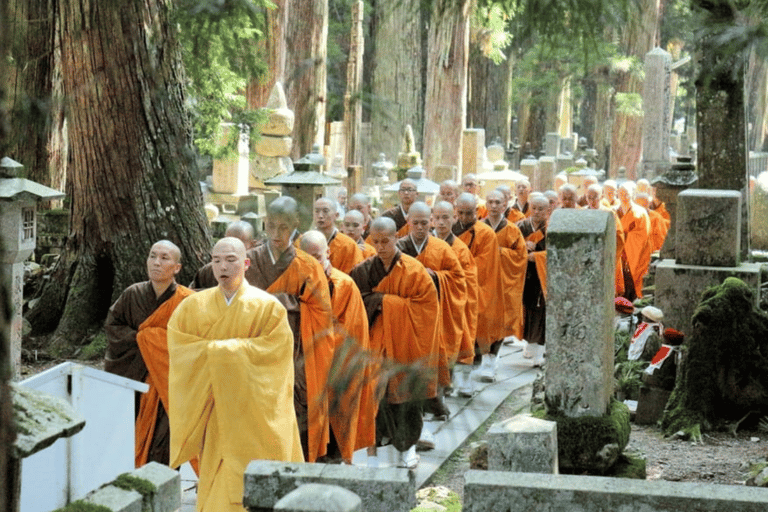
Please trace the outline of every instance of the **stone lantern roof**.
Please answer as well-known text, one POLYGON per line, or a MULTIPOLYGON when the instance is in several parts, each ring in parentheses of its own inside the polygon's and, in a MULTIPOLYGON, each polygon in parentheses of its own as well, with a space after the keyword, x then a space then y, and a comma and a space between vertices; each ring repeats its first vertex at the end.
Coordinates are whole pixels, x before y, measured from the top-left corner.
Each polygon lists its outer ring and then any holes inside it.
POLYGON ((23 165, 8 157, 4 157, 0 162, 0 199, 9 200, 15 199, 17 196, 26 195, 38 200, 50 200, 63 198, 66 195, 59 191, 30 180, 23 178, 16 177, 18 173, 23 167, 23 165))
MULTIPOLYGON (((407 171, 407 178, 410 179, 416 183, 418 193, 427 195, 439 193, 440 185, 431 180, 424 177, 425 171, 422 166, 414 166, 407 171)), ((384 191, 389 192, 398 192, 401 181, 395 183, 384 188, 384 191)))

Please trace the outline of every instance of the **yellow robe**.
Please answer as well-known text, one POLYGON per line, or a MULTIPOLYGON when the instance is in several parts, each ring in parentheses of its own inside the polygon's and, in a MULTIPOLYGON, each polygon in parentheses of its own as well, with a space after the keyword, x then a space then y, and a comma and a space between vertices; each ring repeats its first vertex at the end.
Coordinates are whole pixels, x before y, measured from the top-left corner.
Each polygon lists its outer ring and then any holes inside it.
MULTIPOLYGON (((494 228, 501 252, 501 278, 503 282, 504 296, 504 312, 503 337, 513 335, 519 339, 523 339, 524 316, 522 298, 527 266, 527 250, 525 241, 520 230, 515 224, 504 219, 494 228)), ((490 220, 483 221, 490 225, 490 220)))
POLYGON ((254 458, 298 462, 303 459, 293 401, 293 338, 284 307, 268 293, 244 283, 228 306, 221 290, 217 287, 191 295, 177 307, 168 324, 169 376, 169 418, 171 430, 170 456, 172 468, 196 457, 200 460, 197 511, 242 511, 243 475, 247 464, 254 458))

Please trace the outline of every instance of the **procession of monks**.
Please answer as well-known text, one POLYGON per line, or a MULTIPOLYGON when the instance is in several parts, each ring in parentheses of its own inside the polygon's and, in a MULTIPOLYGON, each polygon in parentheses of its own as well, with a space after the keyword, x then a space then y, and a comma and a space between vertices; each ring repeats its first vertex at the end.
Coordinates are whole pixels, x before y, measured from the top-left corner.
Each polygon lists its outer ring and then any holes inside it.
POLYGON ((299 205, 289 196, 278 197, 267 208, 264 238, 257 240, 251 223, 234 221, 213 248, 210 262, 199 270, 188 288, 175 282, 182 265, 180 248, 168 239, 152 245, 147 261, 148 281, 130 286, 111 307, 105 326, 108 342, 104 369, 149 384, 149 392, 136 399, 136 467, 154 460, 175 468, 188 461, 199 475, 197 510, 242 510, 243 474, 249 460, 262 459, 352 464, 353 452, 366 448, 368 467, 378 467, 377 446, 392 445, 400 454, 399 465, 411 469, 419 463, 418 449, 435 449, 435 439, 423 418, 446 420, 450 415, 444 396, 472 397, 474 380, 494 382, 504 341, 525 341, 525 354, 535 367, 544 364, 546 304, 546 235, 548 219, 555 208, 592 208, 612 211, 616 221, 616 295, 632 300, 642 296, 642 282, 653 252, 662 246, 670 218, 646 181, 588 183, 581 198, 572 184, 562 183, 556 193, 534 192, 526 179, 511 186, 502 185, 479 198, 477 177, 467 174, 460 183, 444 181, 432 206, 418 200, 417 183, 407 178, 399 183, 399 203, 374 219, 368 195, 352 194, 343 212, 333 199, 318 198, 313 205, 313 230, 299 233, 299 205))

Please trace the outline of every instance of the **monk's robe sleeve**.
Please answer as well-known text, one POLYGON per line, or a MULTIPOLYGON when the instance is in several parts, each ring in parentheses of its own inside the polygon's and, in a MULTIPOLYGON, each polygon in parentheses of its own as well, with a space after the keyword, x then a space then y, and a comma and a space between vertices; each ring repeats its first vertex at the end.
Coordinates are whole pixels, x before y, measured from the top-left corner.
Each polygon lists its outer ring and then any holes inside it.
POLYGON ((498 232, 501 255, 502 279, 504 284, 505 298, 504 323, 503 336, 515 335, 520 340, 523 336, 523 311, 522 298, 527 266, 527 250, 524 238, 519 228, 514 224, 508 224, 502 231, 498 232))
POLYGON ((105 324, 105 331, 108 347, 104 370, 138 381, 143 382, 147 374, 147 370, 137 345, 136 338, 138 325, 131 325, 129 318, 130 297, 128 291, 125 291, 110 308, 105 324))
POLYGON ((361 265, 356 266, 350 273, 359 289, 363 302, 369 325, 373 325, 381 312, 383 301, 383 294, 373 290, 381 279, 375 280, 371 273, 374 260, 370 260, 361 265))

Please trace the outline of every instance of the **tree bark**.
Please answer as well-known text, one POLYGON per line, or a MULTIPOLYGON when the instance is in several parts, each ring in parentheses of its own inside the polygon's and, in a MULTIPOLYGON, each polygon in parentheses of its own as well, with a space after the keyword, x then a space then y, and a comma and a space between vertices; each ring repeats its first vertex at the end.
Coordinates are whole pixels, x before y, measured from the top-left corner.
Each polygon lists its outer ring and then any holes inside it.
POLYGON ((748 150, 762 152, 768 151, 768 59, 753 48, 750 52, 747 74, 747 90, 749 95, 747 99, 749 124, 751 128, 748 135, 748 150))
POLYGON ((287 104, 295 112, 295 122, 293 136, 292 158, 296 159, 310 152, 314 144, 324 145, 325 135, 326 67, 326 55, 328 28, 328 0, 285 0, 286 11, 291 14, 287 18, 284 34, 286 51, 285 64, 285 89, 287 104))
POLYGON ((498 65, 483 55, 476 41, 470 41, 470 56, 468 68, 468 77, 467 126, 485 129, 486 141, 492 142, 498 135, 504 147, 511 141, 510 129, 512 115, 510 82, 512 65, 510 56, 498 65))
POLYGON ((264 61, 267 70, 263 77, 251 79, 246 88, 246 100, 248 108, 254 110, 266 106, 270 94, 277 81, 284 82, 285 60, 286 54, 284 33, 287 19, 286 6, 288 0, 271 0, 276 7, 267 10, 267 31, 261 39, 258 51, 264 61))
POLYGON ((462 134, 466 124, 467 74, 469 46, 469 10, 471 2, 467 0, 456 2, 442 0, 434 3, 429 25, 428 37, 427 72, 424 112, 423 164, 428 174, 438 165, 451 165, 461 169, 462 134))
POLYGON ((146 258, 150 245, 159 239, 169 239, 181 247, 183 268, 179 280, 184 284, 208 257, 210 242, 199 186, 192 177, 197 174, 192 142, 191 126, 185 107, 183 70, 174 28, 168 21, 169 3, 165 0, 139 0, 93 3, 86 0, 61 0, 59 35, 62 47, 62 84, 67 103, 71 149, 71 226, 66 248, 48 286, 44 287, 38 304, 28 315, 35 335, 55 330, 48 346, 54 354, 67 353, 91 331, 100 326, 112 301, 131 283, 146 280, 146 258))
POLYGON ((385 153, 389 160, 395 161, 403 146, 405 126, 411 124, 417 152, 422 147, 424 94, 424 86, 426 35, 424 16, 420 0, 404 0, 395 2, 376 0, 374 7, 374 36, 375 42, 373 64, 371 125, 372 148, 375 153, 385 153))

